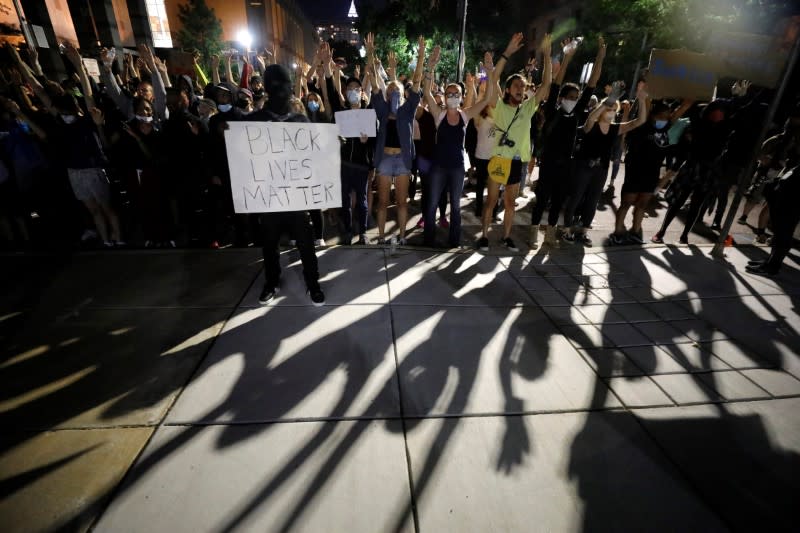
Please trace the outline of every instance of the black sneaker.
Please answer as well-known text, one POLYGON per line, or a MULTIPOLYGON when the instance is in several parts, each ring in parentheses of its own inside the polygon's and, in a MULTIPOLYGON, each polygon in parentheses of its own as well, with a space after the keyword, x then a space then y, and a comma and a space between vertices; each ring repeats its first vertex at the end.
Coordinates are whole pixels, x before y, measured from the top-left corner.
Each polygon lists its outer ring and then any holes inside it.
POLYGON ((317 287, 309 288, 308 293, 309 291, 310 298, 314 306, 320 306, 324 305, 325 301, 325 296, 319 285, 315 286, 317 287))
POLYGON ((713 231, 721 231, 721 225, 719 222, 715 222, 711 225, 710 229, 713 231))
POLYGON ((592 240, 588 236, 586 233, 581 233, 576 235, 575 236, 575 241, 580 243, 584 245, 586 247, 591 247, 593 244, 592 240))
POLYGON ((511 238, 504 238, 502 242, 508 250, 514 252, 518 252, 519 250, 516 246, 514 242, 511 238))
POLYGON ((624 241, 623 237, 624 236, 615 232, 614 232, 609 235, 609 243, 612 245, 622 245, 624 241))
POLYGON ((658 233, 651 237, 651 242, 658 244, 664 244, 663 237, 664 236, 658 233))
POLYGON ((485 252, 489 251, 489 242, 488 238, 484 237, 481 237, 477 242, 477 247, 480 251, 484 251, 485 252))
POLYGON ((270 301, 274 299, 279 292, 279 287, 277 286, 265 285, 260 294, 258 300, 261 305, 266 305, 270 301))
POLYGON ((644 243, 643 236, 641 232, 637 232, 629 231, 627 235, 628 240, 629 240, 634 243, 638 244, 642 244, 644 243))
POLYGON ((748 266, 758 266, 766 264, 766 260, 750 260, 752 261, 748 261, 748 266))
POLYGON ((741 216, 737 221, 738 224, 745 225, 747 224, 747 217, 745 216, 741 216))
POLYGON ((357 240, 356 245, 362 246, 367 244, 367 240, 366 235, 362 234, 359 237, 358 242, 357 240))

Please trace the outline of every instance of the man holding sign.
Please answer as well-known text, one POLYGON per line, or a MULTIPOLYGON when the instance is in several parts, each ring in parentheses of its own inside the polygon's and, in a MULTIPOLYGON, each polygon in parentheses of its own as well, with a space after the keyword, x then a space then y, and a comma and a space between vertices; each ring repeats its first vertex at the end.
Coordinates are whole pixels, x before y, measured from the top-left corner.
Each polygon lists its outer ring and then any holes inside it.
MULTIPOLYGON (((337 175, 326 181, 319 176, 330 175, 330 168, 322 173, 324 155, 332 152, 338 157, 338 146, 332 151, 325 137, 332 137, 334 143, 338 142, 333 125, 310 124, 304 115, 291 112, 290 103, 292 84, 288 70, 279 65, 270 65, 264 72, 264 83, 268 99, 263 109, 248 116, 248 122, 232 122, 225 134, 231 173, 231 182, 235 211, 240 212, 260 213, 260 224, 263 236, 263 252, 266 283, 259 297, 260 304, 266 304, 277 295, 280 285, 279 237, 285 230, 296 240, 303 267, 303 273, 311 300, 315 306, 323 305, 326 299, 319 285, 318 265, 308 210, 326 207, 326 198, 340 200, 337 175), (331 135, 325 135, 324 126, 332 127, 331 135)), ((333 168, 338 168, 338 161, 333 168)))

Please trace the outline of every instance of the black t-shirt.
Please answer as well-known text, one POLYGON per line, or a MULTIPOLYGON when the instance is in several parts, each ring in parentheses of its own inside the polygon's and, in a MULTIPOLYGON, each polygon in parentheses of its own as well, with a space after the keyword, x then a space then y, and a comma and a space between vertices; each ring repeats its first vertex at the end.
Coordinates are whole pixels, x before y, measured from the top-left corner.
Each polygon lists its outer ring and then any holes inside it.
POLYGON ((659 176, 661 165, 670 147, 668 132, 672 124, 670 124, 659 130, 649 121, 641 126, 629 132, 626 137, 626 142, 628 147, 626 161, 627 172, 634 172, 640 175, 659 176))
POLYGON ((589 160, 599 159, 604 166, 609 164, 613 144, 619 133, 619 124, 611 124, 606 135, 601 131, 599 122, 597 122, 591 130, 583 136, 581 143, 576 152, 576 159, 589 160))
POLYGON ((553 84, 550 90, 550 95, 545 105, 544 110, 546 118, 542 139, 543 143, 542 159, 563 160, 572 158, 578 129, 585 121, 586 114, 585 110, 595 88, 586 87, 581 94, 572 112, 567 114, 563 108, 556 108, 556 103, 560 89, 559 85, 553 84))

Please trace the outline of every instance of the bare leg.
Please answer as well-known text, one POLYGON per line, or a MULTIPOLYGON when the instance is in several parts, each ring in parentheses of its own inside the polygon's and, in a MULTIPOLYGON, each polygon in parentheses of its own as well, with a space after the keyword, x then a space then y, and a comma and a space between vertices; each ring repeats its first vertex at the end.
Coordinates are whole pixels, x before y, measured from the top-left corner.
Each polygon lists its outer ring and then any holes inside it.
POLYGON ((642 194, 639 194, 634 204, 633 222, 632 231, 638 234, 642 232, 642 222, 646 212, 646 209, 650 202, 653 194, 646 193, 642 194))
POLYGON ((513 227, 516 206, 515 201, 518 195, 520 184, 516 184, 512 185, 506 185, 504 196, 504 208, 505 208, 503 224, 504 224, 504 239, 509 238, 513 227))
POLYGON ((395 178, 395 193, 397 208, 397 221, 399 229, 399 238, 404 240, 405 236, 408 214, 408 199, 409 177, 408 175, 400 175, 395 178))
POLYGON ((769 205, 765 204, 759 214, 758 225, 758 230, 765 230, 769 222, 770 218, 770 214, 769 205))
POLYGON ((491 180, 487 180, 487 196, 482 215, 482 229, 484 237, 488 237, 488 232, 491 221, 493 217, 493 209, 497 202, 499 194, 499 184, 491 180))
POLYGON ((103 202, 98 202, 99 207, 109 222, 111 231, 110 237, 112 241, 119 242, 121 241, 121 236, 120 232, 119 219, 118 215, 110 204, 103 202))
POLYGON ((105 219, 103 215, 102 210, 98 203, 93 199, 85 199, 83 203, 92 217, 96 228, 103 242, 109 242, 109 237, 108 230, 105 219))
POLYGON ((391 188, 391 177, 382 175, 378 177, 378 200, 377 221, 380 239, 385 238, 385 228, 391 188))

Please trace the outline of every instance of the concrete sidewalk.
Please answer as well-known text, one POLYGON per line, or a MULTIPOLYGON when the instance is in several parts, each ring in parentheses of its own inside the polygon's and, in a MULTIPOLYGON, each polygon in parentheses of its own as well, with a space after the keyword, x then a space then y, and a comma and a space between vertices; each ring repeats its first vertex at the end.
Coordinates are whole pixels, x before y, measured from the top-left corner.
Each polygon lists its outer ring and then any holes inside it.
POLYGON ((766 255, 761 248, 728 248, 728 264, 710 260, 708 247, 593 248, 509 255, 334 247, 319 252, 326 306, 314 308, 306 296, 296 250, 285 251, 282 295, 268 306, 257 305, 262 281, 260 256, 255 250, 85 253, 61 261, 37 256, 4 256, 0 270, 8 286, 0 302, 0 422, 3 428, 0 453, 0 519, 5 531, 310 531, 370 531, 787 530, 796 528, 800 472, 800 257, 794 251, 779 278, 763 278, 744 273, 746 259, 766 255))

